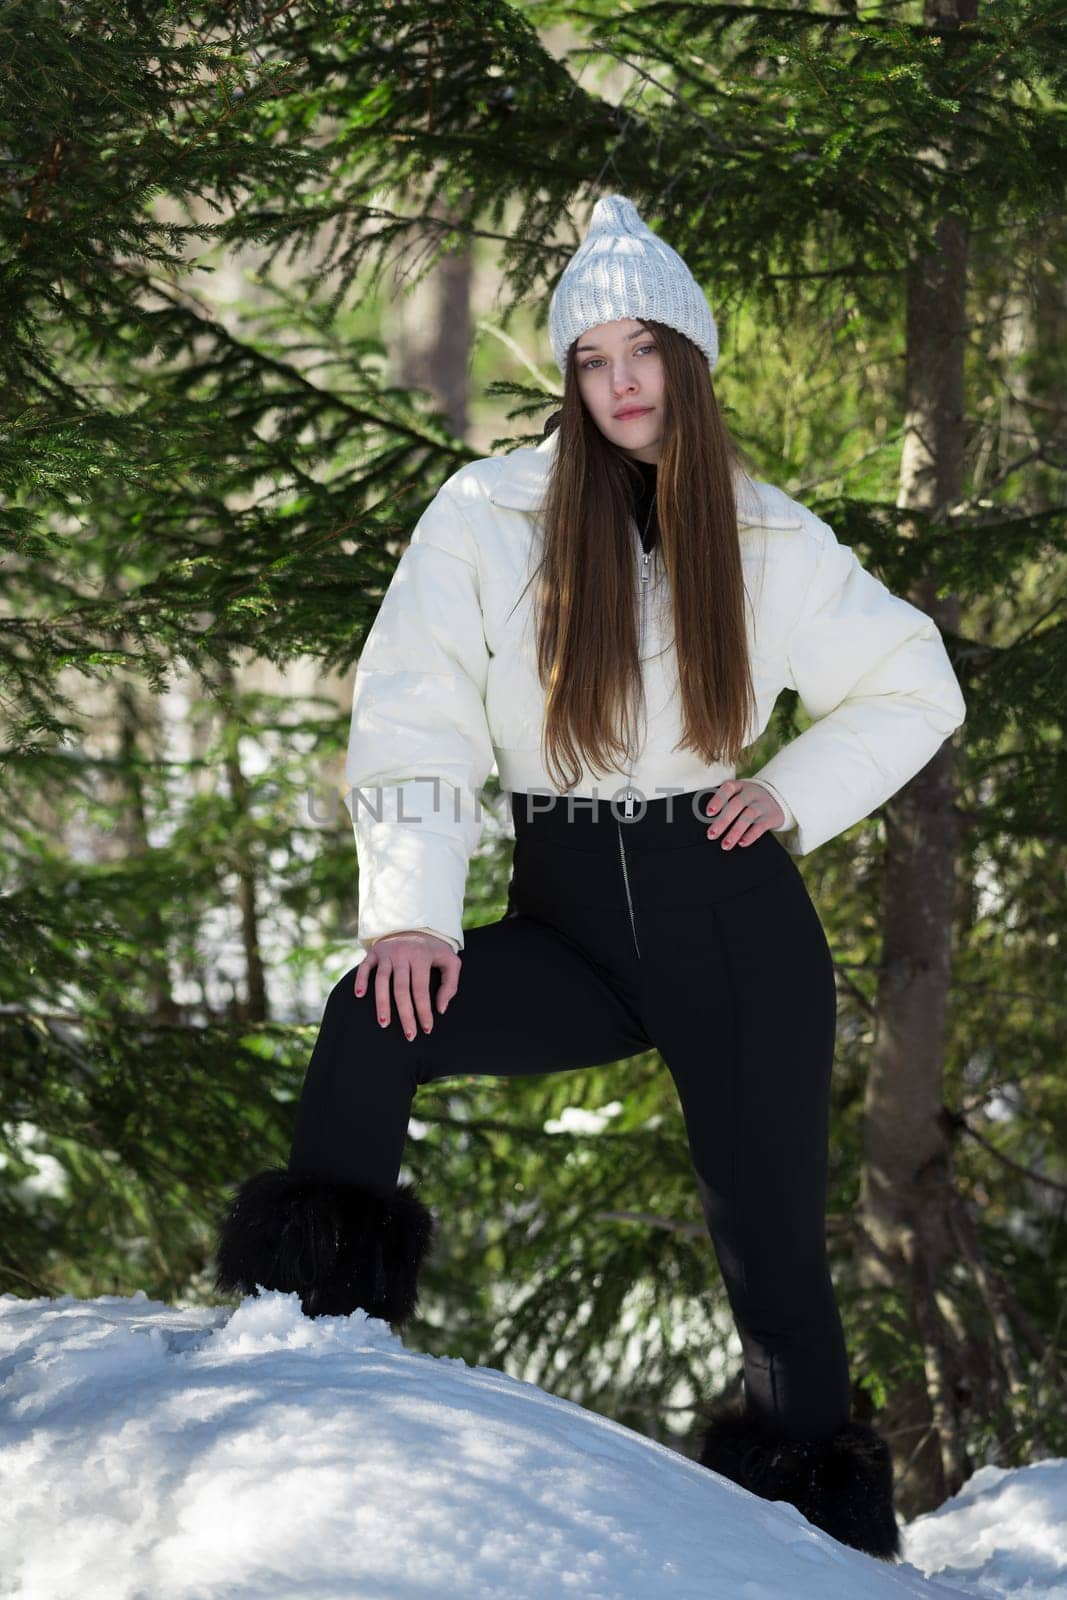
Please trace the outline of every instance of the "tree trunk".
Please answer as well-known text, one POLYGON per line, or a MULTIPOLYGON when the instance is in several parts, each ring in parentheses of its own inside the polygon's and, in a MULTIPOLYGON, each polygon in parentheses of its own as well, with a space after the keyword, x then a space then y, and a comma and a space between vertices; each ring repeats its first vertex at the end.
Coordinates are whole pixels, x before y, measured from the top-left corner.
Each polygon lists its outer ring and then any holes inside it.
MULTIPOLYGON (((137 695, 131 682, 124 675, 120 680, 117 696, 119 751, 122 763, 121 783, 125 793, 126 805, 117 817, 113 840, 126 858, 147 856, 151 850, 147 809, 143 786, 137 764, 139 756, 140 711, 137 695)), ((167 954, 168 945, 167 930, 159 909, 151 902, 135 909, 147 955, 146 971, 148 1014, 155 1021, 172 1023, 178 1020, 180 1012, 173 996, 167 954)), ((151 717, 152 732, 158 728, 158 708, 153 705, 151 717)))
MULTIPOLYGON (((469 378, 468 363, 471 346, 471 295, 472 257, 469 248, 444 254, 425 274, 411 293, 391 306, 391 381, 399 386, 425 388, 447 420, 456 438, 465 438, 468 427, 469 378)), ((447 220, 448 211, 439 199, 430 208, 432 214, 447 220)))
MULTIPOLYGON (((260 939, 255 858, 250 850, 242 846, 237 849, 234 860, 245 967, 247 998, 245 1004, 235 1007, 243 1018, 257 1023, 269 1020, 269 1007, 260 939)), ((224 728, 224 764, 229 792, 241 821, 250 820, 249 788, 240 764, 237 730, 224 728)), ((232 668, 226 665, 216 669, 216 681, 230 703, 236 703, 237 679, 232 668)), ((226 711, 223 707, 222 716, 225 721, 226 711)))
MULTIPOLYGON (((906 1517, 931 1509, 958 1490, 972 1470, 961 1435, 962 1400, 967 1391, 958 1326, 953 1325, 951 1301, 940 1294, 949 1265, 960 1256, 952 1223, 961 1202, 954 1184, 950 1121, 943 1115, 943 1057, 952 942, 958 821, 954 808, 954 758, 951 740, 887 803, 882 956, 879 973, 874 1047, 865 1100, 864 1155, 860 1201, 867 1244, 859 1275, 867 1287, 894 1286, 910 1307, 923 1356, 924 1380, 901 1383, 892 1395, 884 1425, 898 1462, 898 1498, 906 1517)), ((897 505, 945 518, 962 497, 965 435, 964 378, 969 231, 965 218, 949 214, 934 230, 935 254, 912 256, 907 274, 905 430, 897 505)), ((959 601, 938 599, 924 582, 907 596, 947 630, 958 627, 959 601)), ((964 4, 951 0, 926 6, 926 25, 951 30, 963 20, 964 4)))

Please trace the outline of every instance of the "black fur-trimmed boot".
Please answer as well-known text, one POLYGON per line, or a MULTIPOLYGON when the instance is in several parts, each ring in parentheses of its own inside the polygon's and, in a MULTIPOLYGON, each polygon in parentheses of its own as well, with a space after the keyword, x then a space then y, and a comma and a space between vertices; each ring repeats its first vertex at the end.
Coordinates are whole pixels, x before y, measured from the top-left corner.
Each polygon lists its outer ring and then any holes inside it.
POLYGON ((306 1316, 347 1315, 359 1308, 394 1325, 403 1324, 416 1310, 418 1294, 418 1273, 435 1237, 435 1219, 410 1184, 399 1184, 391 1197, 382 1196, 356 1185, 294 1173, 272 1166, 248 1178, 233 1192, 219 1230, 215 1261, 215 1286, 220 1293, 258 1294, 258 1288, 298 1292, 306 1316))
POLYGON ((841 1542, 881 1560, 896 1562, 900 1553, 900 1535, 893 1504, 893 1468, 888 1443, 867 1424, 851 1421, 823 1440, 784 1439, 734 1405, 711 1415, 699 1457, 700 1463, 768 1500, 785 1500, 794 1505, 807 1520, 841 1542))

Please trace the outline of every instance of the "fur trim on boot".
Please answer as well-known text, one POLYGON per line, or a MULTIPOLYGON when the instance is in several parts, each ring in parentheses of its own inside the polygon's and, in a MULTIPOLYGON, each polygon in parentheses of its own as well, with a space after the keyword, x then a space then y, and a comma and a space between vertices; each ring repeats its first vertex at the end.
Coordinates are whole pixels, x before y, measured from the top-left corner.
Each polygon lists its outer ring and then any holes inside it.
POLYGON ((773 1441, 774 1437, 755 1419, 745 1414, 742 1404, 735 1403, 710 1412, 710 1423, 705 1433, 699 1459, 701 1464, 745 1487, 744 1464, 749 1451, 773 1441))
POLYGON ((705 1434, 699 1461, 767 1500, 785 1500, 794 1505, 807 1520, 841 1542, 890 1563, 900 1555, 900 1536, 893 1505, 893 1468, 888 1443, 867 1424, 850 1421, 829 1438, 818 1440, 788 1440, 769 1432, 763 1424, 734 1410, 714 1416, 705 1434))
POLYGON ((389 1198, 357 1186, 293 1173, 274 1166, 251 1176, 233 1191, 217 1237, 215 1288, 221 1293, 258 1294, 258 1288, 298 1292, 305 1316, 348 1315, 357 1308, 397 1326, 407 1320, 417 1307, 417 1274, 432 1244, 436 1227, 433 1215, 416 1194, 414 1184, 400 1184, 389 1198))

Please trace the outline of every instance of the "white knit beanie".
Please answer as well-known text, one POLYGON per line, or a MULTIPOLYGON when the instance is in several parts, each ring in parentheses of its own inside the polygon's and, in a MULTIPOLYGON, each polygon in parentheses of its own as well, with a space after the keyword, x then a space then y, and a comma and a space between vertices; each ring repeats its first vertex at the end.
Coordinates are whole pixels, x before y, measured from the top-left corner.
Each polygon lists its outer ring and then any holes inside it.
POLYGON ((549 314, 549 333, 558 367, 565 375, 568 348, 583 333, 600 324, 628 317, 660 321, 686 335, 703 351, 712 372, 718 360, 718 330, 707 299, 679 254, 645 225, 632 201, 618 193, 599 198, 592 212, 586 237, 565 268, 551 298, 549 314))

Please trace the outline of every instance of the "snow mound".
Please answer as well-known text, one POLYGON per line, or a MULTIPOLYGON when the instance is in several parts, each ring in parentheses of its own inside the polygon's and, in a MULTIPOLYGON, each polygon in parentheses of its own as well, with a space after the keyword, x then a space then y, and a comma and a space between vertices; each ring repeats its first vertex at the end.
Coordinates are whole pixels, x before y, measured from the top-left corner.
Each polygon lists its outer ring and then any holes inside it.
POLYGON ((917 1523, 913 1553, 967 1576, 968 1588, 950 1588, 906 1563, 892 1568, 845 1547, 809 1525, 790 1504, 764 1502, 673 1450, 495 1369, 409 1351, 387 1323, 365 1315, 307 1320, 293 1294, 265 1291, 237 1307, 177 1309, 144 1297, 0 1299, 0 1593, 30 1600, 503 1600, 891 1600, 965 1593, 1067 1596, 1046 1583, 1063 1550, 1063 1462, 1017 1474, 984 1469, 952 1505, 917 1523), (1019 1587, 1022 1569, 1011 1552, 1023 1545, 1042 1566, 1046 1588, 1019 1587), (988 1535, 988 1572, 1005 1586, 988 1588, 962 1558, 988 1535))

